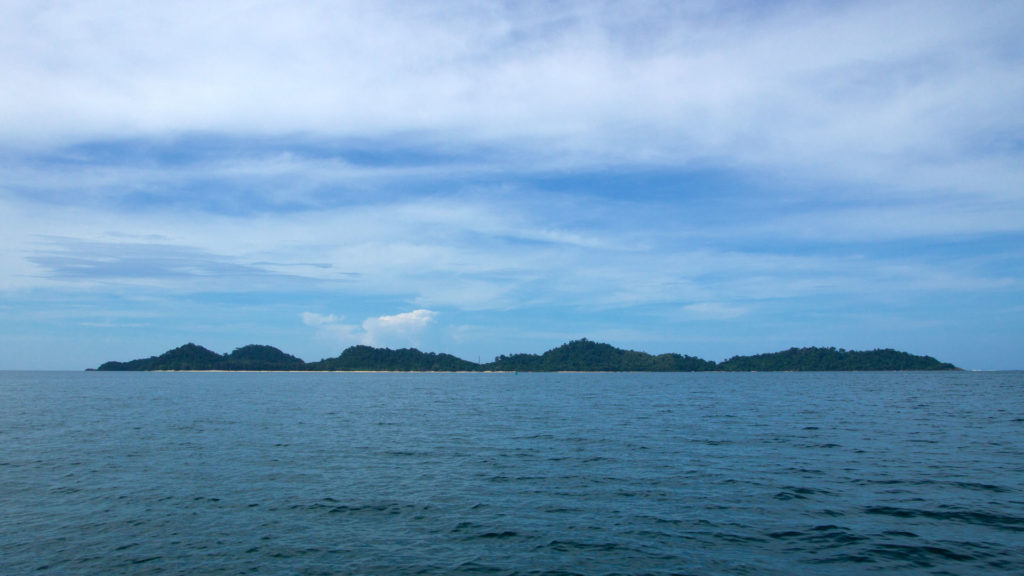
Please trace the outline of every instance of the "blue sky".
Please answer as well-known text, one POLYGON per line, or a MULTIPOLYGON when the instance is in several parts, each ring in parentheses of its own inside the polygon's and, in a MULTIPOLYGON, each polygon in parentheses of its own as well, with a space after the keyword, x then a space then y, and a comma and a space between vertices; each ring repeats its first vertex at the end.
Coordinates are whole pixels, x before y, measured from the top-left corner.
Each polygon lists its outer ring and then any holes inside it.
POLYGON ((0 7, 0 369, 77 369, 153 355, 191 340, 221 353, 249 343, 271 344, 311 361, 335 355, 351 344, 418 348, 486 361, 503 353, 540 352, 580 336, 653 353, 680 352, 713 360, 798 346, 902 349, 977 369, 1024 368, 1024 5, 1019 2, 582 2, 160 2, 12 0, 0 7))

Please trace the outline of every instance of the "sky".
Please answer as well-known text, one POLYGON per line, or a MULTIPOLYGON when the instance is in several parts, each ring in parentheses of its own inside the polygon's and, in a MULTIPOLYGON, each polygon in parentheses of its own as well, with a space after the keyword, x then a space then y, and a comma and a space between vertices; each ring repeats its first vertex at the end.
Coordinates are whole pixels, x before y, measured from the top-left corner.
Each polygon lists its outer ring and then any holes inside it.
POLYGON ((1024 369, 1024 3, 1017 1, 645 1, 259 1, 4 0, 0 16, 0 369, 80 369, 157 354, 191 341, 223 354, 246 344, 269 344, 309 361, 335 356, 348 346, 412 347, 487 362, 500 354, 539 353, 580 337, 653 353, 677 352, 713 360, 809 345, 856 349, 894 348, 976 369, 1024 369))

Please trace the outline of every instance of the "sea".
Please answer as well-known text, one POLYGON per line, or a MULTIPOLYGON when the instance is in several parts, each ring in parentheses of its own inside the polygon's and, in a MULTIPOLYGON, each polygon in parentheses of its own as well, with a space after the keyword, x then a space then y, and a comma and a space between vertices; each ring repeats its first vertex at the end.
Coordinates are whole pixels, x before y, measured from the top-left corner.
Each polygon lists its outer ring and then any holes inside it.
POLYGON ((860 575, 865 574, 1024 575, 1024 372, 722 373, 548 373, 542 374, 1 372, 0 377, 0 575, 358 575, 362 574, 609 575, 860 575))

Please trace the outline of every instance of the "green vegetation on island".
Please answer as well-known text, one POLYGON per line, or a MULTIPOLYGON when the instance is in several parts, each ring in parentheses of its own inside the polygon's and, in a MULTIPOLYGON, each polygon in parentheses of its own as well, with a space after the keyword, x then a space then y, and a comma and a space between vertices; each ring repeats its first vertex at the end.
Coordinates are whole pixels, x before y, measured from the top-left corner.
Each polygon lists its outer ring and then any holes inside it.
POLYGON ((432 371, 436 372, 475 371, 480 369, 479 365, 448 354, 425 353, 415 349, 403 349, 393 350, 385 348, 376 348, 364 345, 358 345, 347 348, 336 358, 324 359, 318 362, 308 364, 306 369, 329 371, 432 371))
POLYGON ((868 351, 848 351, 843 349, 810 347, 808 348, 791 348, 785 351, 749 356, 736 356, 718 364, 716 369, 722 371, 898 371, 921 370, 957 370, 957 366, 947 363, 943 363, 929 356, 919 356, 890 349, 884 349, 868 351))
POLYGON ((581 339, 564 344, 541 355, 527 354, 517 354, 510 356, 499 356, 491 363, 483 365, 482 369, 498 371, 542 372, 563 371, 602 371, 615 372, 624 371, 687 372, 715 370, 715 363, 690 356, 675 354, 663 354, 655 356, 642 352, 618 349, 608 344, 592 342, 586 339, 581 339))
POLYGON ((480 364, 464 360, 449 354, 426 353, 414 348, 392 349, 360 345, 347 348, 339 356, 308 363, 271 346, 250 345, 239 348, 228 354, 219 354, 192 343, 173 349, 159 356, 122 362, 106 362, 97 369, 103 371, 347 371, 456 372, 490 371, 535 372, 579 371, 584 372, 692 372, 715 371, 836 371, 959 370, 955 365, 940 362, 931 356, 920 356, 889 349, 866 351, 848 351, 843 349, 811 347, 750 356, 736 356, 720 363, 674 353, 654 355, 581 339, 570 342, 539 355, 529 354, 500 355, 492 362, 480 364))
POLYGON ((250 345, 239 348, 229 354, 218 354, 194 343, 189 343, 158 356, 126 362, 111 361, 103 364, 97 369, 103 371, 140 371, 205 370, 256 371, 261 370, 276 371, 308 370, 306 362, 274 347, 262 345, 250 345))

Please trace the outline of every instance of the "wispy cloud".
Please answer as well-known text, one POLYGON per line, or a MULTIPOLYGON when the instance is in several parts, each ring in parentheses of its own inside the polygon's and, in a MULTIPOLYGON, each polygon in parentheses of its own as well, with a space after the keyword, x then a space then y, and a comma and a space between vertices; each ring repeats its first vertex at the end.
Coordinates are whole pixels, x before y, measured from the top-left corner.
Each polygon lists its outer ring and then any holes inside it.
MULTIPOLYGON (((13 222, 10 236, 19 238, 6 254, 13 259, 24 258, 22 278, 7 280, 22 286, 60 286, 99 290, 135 286, 182 293, 266 290, 328 290, 355 295, 391 295, 428 307, 451 307, 469 310, 503 310, 561 302, 570 305, 612 308, 665 303, 705 302, 726 296, 740 302, 752 299, 800 297, 812 293, 853 293, 929 289, 997 289, 1006 284, 997 267, 974 266, 965 260, 908 261, 883 255, 846 255, 801 245, 799 253, 790 253, 789 242, 820 240, 861 243, 926 234, 927 224, 899 212, 858 215, 823 212, 802 217, 780 216, 767 224, 747 223, 748 229, 706 227, 681 240, 672 226, 671 214, 644 231, 586 218, 582 207, 576 223, 560 222, 543 213, 547 202, 543 196, 529 202, 460 196, 455 198, 409 199, 327 211, 271 214, 259 217, 140 212, 125 220, 113 213, 79 208, 53 209, 44 217, 32 217, 24 204, 13 204, 27 219, 13 222), (146 241, 154 230, 162 233, 146 241)), ((656 216, 643 207, 631 216, 622 205, 617 216, 627 221, 656 216)), ((976 229, 976 224, 948 221, 953 234, 976 229)), ((1016 221, 999 219, 1012 227, 1016 221)))
POLYGON ((703 302, 687 305, 682 308, 687 313, 703 319, 731 319, 740 317, 746 314, 748 310, 742 307, 724 304, 717 302, 703 302))
POLYGON ((336 316, 332 314, 327 315, 310 312, 303 312, 301 315, 302 322, 306 325, 315 327, 339 323, 340 319, 336 316))

